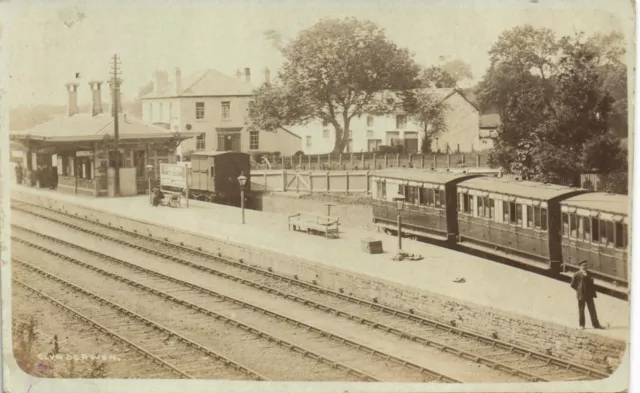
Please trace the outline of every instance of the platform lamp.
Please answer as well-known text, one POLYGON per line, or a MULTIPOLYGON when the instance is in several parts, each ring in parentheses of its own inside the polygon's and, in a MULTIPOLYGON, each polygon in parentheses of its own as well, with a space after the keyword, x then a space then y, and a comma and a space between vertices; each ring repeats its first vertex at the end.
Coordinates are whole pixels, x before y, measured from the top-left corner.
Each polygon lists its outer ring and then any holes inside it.
POLYGON ((401 216, 401 212, 404 206, 405 198, 404 196, 398 193, 393 199, 397 212, 397 221, 398 243, 398 254, 402 253, 402 236, 401 232, 402 226, 401 216))
POLYGON ((238 181, 240 185, 241 193, 241 202, 242 220, 242 224, 245 224, 245 220, 244 203, 245 197, 244 193, 246 181, 247 181, 247 177, 245 175, 244 177, 244 172, 241 172, 240 176, 238 177, 238 181))
POLYGON ((150 164, 146 166, 148 182, 149 202, 151 204, 153 203, 152 199, 151 180, 151 176, 154 166, 150 164))

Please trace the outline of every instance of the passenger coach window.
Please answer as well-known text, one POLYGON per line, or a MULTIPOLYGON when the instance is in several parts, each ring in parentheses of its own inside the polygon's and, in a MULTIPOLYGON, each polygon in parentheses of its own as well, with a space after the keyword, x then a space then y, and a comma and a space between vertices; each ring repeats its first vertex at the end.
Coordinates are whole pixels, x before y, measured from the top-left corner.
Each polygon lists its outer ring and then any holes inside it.
POLYGON ((568 213, 562 213, 562 232, 563 236, 569 236, 569 217, 568 213))
POLYGON ((578 233, 577 226, 577 218, 575 214, 570 214, 570 237, 575 238, 577 238, 578 233))
POLYGON ((547 229, 547 212, 546 208, 541 208, 541 229, 544 231, 548 230, 547 229))
POLYGON ((527 211, 527 227, 529 228, 533 228, 533 215, 534 215, 532 206, 528 206, 526 207, 527 211))
POLYGON ((407 186, 407 192, 408 190, 407 197, 407 202, 414 205, 418 205, 419 204, 419 200, 418 187, 411 186, 407 186))
POLYGON ((616 238, 616 248, 626 248, 627 244, 627 225, 620 222, 616 222, 615 227, 616 234, 615 240, 616 238))
POLYGON ((471 201, 468 194, 462 194, 463 200, 463 211, 465 214, 469 214, 471 211, 471 201))
POLYGON ((484 204, 483 197, 478 196, 477 198, 476 196, 477 202, 477 216, 482 217, 484 217, 484 204))
POLYGON ((489 214, 488 217, 488 218, 493 219, 491 218, 495 217, 495 200, 493 199, 488 199, 489 203, 489 209, 487 210, 489 214))
POLYGON ((599 223, 599 219, 597 218, 592 218, 592 241, 594 242, 598 242, 600 238, 599 223))
POLYGON ((581 219, 583 223, 584 240, 587 241, 591 241, 591 219, 587 217, 582 217, 581 219))
POLYGON ((615 242, 614 223, 611 221, 606 221, 607 237, 607 241, 606 245, 610 247, 613 247, 615 242))
POLYGON ((441 208, 445 208, 446 206, 445 191, 443 190, 439 190, 440 202, 440 206, 441 208))
POLYGON ((426 206, 433 206, 433 194, 434 190, 429 188, 421 188, 420 190, 421 196, 420 200, 420 204, 426 206))
POLYGON ((509 212, 510 210, 510 206, 508 202, 504 201, 503 202, 502 206, 503 208, 503 222, 505 223, 509 223, 510 221, 510 216, 509 212))

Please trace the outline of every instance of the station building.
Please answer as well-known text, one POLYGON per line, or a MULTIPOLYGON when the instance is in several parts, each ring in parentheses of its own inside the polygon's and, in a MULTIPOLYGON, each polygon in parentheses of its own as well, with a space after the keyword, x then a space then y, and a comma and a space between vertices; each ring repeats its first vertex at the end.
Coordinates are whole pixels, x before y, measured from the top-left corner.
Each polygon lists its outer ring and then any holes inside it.
POLYGON ((91 113, 79 113, 77 99, 79 83, 66 84, 69 96, 67 113, 27 130, 15 131, 10 132, 12 161, 21 163, 24 171, 24 183, 31 186, 36 186, 35 171, 39 167, 51 174, 59 191, 69 193, 93 196, 115 196, 115 168, 118 163, 119 171, 120 195, 129 196, 147 192, 150 177, 158 176, 160 163, 176 163, 176 149, 183 140, 196 136, 198 132, 187 132, 177 133, 163 127, 145 123, 129 117, 120 111, 118 118, 119 138, 116 151, 114 135, 114 112, 104 113, 101 100, 101 82, 89 82, 93 99, 91 113), (147 165, 153 165, 153 170, 147 171, 147 165))

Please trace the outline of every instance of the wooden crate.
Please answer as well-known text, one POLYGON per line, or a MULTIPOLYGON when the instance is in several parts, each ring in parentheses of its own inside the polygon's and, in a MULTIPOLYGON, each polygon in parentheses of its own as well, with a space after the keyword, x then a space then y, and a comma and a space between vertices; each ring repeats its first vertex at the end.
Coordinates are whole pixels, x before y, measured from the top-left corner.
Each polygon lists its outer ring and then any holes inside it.
POLYGON ((361 247, 363 251, 369 254, 379 254, 383 253, 383 250, 382 241, 371 238, 366 238, 361 240, 361 247))

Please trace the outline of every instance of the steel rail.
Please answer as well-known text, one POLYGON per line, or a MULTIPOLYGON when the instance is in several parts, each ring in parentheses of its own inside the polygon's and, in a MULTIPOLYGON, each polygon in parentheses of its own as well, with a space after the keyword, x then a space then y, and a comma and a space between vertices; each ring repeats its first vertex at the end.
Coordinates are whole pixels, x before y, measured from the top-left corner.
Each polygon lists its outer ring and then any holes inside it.
POLYGON ((144 323, 144 324, 169 335, 175 337, 183 343, 213 358, 222 362, 226 365, 251 377, 263 381, 268 381, 267 378, 252 370, 187 338, 144 317, 139 314, 129 310, 96 294, 78 286, 51 273, 34 266, 23 260, 11 259, 18 262, 34 272, 58 282, 74 290, 92 298, 116 310, 144 323))
MULTIPOLYGON (((462 382, 416 364, 385 353, 365 345, 275 312, 220 293, 131 263, 49 236, 24 228, 20 228, 34 234, 103 258, 135 270, 143 272, 190 288, 269 316, 278 320, 284 320, 298 327, 303 327, 307 330, 356 349, 388 360, 392 360, 404 367, 413 368, 439 381, 454 383, 462 382)), ((263 337, 317 360, 370 381, 380 381, 374 377, 353 368, 326 358, 312 351, 303 348, 282 339, 273 336, 257 328, 198 306, 165 293, 113 273, 104 270, 33 243, 11 236, 15 240, 84 267, 127 283, 193 309, 247 330, 259 337, 263 337)))
MULTIPOLYGON (((494 347, 501 348, 525 358, 529 358, 545 362, 549 365, 553 365, 577 372, 590 377, 607 378, 609 374, 581 365, 514 344, 506 342, 458 327, 450 326, 430 318, 416 315, 394 308, 344 294, 280 274, 237 261, 180 244, 176 244, 156 238, 133 232, 59 211, 49 208, 20 201, 22 203, 80 220, 149 241, 165 245, 249 271, 310 290, 373 309, 400 318, 426 325, 451 334, 455 334, 494 347)), ((251 281, 234 276, 151 249, 119 239, 114 238, 70 223, 20 208, 18 210, 87 233, 160 256, 166 255, 167 258, 214 274, 238 281, 244 280, 249 286, 251 281)), ((273 293, 280 292, 272 288, 264 287, 273 293)), ((389 332, 397 334, 396 329, 390 328, 389 332)), ((456 348, 453 353, 462 351, 456 348)), ((384 326, 375 322, 374 325, 384 326)), ((406 337, 408 332, 401 335, 406 337)), ((255 285, 265 287, 259 283, 255 285)))

